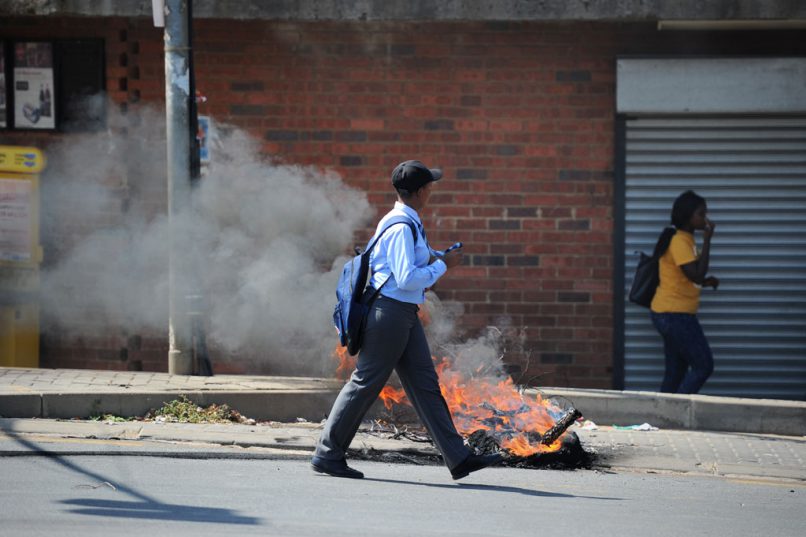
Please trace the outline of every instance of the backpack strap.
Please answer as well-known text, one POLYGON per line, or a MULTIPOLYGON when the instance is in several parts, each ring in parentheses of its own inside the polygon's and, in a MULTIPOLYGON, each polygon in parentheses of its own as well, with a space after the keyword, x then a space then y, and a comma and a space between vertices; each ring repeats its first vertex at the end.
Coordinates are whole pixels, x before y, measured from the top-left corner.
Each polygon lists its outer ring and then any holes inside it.
POLYGON ((362 253, 362 255, 367 254, 373 250, 377 242, 381 238, 383 234, 393 226, 397 224, 404 223, 408 225, 411 230, 413 235, 414 245, 416 246, 418 238, 416 227, 413 221, 409 217, 403 216, 394 216, 389 219, 384 227, 376 236, 371 239, 366 248, 362 253))
MULTIPOLYGON (((362 257, 370 255, 376 244, 383 234, 393 226, 402 223, 407 224, 412 232, 415 247, 417 243, 418 236, 415 224, 409 217, 403 216, 394 216, 388 220, 386 224, 378 234, 374 237, 371 240, 362 254, 362 257)), ((380 293, 381 290, 391 278, 386 278, 383 283, 379 286, 369 298, 368 304, 371 304, 380 293)))

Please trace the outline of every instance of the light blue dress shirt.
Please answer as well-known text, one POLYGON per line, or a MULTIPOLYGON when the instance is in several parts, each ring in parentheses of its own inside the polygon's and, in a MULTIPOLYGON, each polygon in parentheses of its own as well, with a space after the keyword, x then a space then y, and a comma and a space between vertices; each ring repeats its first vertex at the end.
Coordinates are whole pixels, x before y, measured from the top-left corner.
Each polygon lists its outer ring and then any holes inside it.
POLYGON ((431 249, 425 236, 422 223, 415 210, 398 201, 392 210, 383 217, 376 228, 376 235, 385 225, 386 221, 393 216, 406 216, 414 222, 418 233, 416 246, 409 226, 402 223, 393 225, 376 244, 370 256, 370 266, 372 270, 371 285, 377 289, 389 278, 380 293, 384 296, 407 303, 422 304, 425 300, 424 289, 431 287, 447 270, 446 264, 440 258, 429 265, 430 256, 441 257, 442 253, 431 249))

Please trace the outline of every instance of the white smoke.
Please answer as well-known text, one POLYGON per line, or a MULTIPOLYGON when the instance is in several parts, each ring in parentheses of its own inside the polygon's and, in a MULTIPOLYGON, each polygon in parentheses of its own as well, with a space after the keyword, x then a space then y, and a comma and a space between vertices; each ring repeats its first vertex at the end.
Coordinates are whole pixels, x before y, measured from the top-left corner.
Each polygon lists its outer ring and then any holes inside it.
MULTIPOLYGON (((344 254, 353 244, 353 232, 367 225, 372 212, 364 193, 347 187, 335 173, 304 167, 270 163, 260 156, 259 142, 235 127, 219 126, 211 148, 211 166, 193 193, 193 206, 173 222, 183 241, 176 257, 182 276, 195 280, 204 299, 208 344, 226 358, 239 357, 254 360, 265 370, 312 374, 332 371, 330 354, 336 341, 331 320, 335 286, 344 254)), ((164 118, 158 111, 142 111, 135 117, 111 119, 108 131, 92 135, 74 136, 48 149, 49 168, 43 180, 43 235, 61 239, 45 246, 55 260, 46 262, 42 277, 43 329, 72 337, 98 336, 100 331, 112 332, 114 327, 127 334, 167 332, 169 228, 165 214, 166 188, 164 118)))
POLYGON ((467 339, 457 337, 458 332, 456 324, 464 311, 462 303, 441 301, 435 293, 427 292, 424 308, 428 313, 425 323, 425 329, 433 355, 439 360, 444 358, 449 361, 448 369, 461 373, 463 377, 481 379, 492 383, 496 383, 508 376, 504 360, 505 356, 511 352, 523 354, 525 339, 525 329, 515 330, 506 318, 499 319, 495 326, 488 326, 480 336, 467 339))
MULTIPOLYGON (((331 356, 336 340, 331 318, 339 269, 354 243, 354 232, 371 224, 372 211, 364 193, 348 187, 334 172, 269 162, 260 152, 259 142, 234 126, 218 125, 211 143, 211 165, 193 193, 192 207, 173 222, 183 241, 175 259, 183 276, 194 279, 203 298, 206 333, 213 360, 246 360, 251 371, 288 374, 331 375, 336 365, 331 356)), ((46 256, 42 278, 42 332, 64 338, 95 338, 139 335, 164 338, 167 332, 169 228, 166 215, 167 197, 163 111, 145 108, 127 116, 110 114, 107 130, 93 134, 75 134, 48 148, 49 167, 42 180, 42 222, 46 256)), ((425 307, 431 316, 426 328, 433 355, 451 358, 452 367, 468 374, 505 377, 502 358, 517 342, 510 329, 490 329, 480 337, 457 343, 456 321, 463 313, 461 303, 445 302, 429 291, 425 307)))

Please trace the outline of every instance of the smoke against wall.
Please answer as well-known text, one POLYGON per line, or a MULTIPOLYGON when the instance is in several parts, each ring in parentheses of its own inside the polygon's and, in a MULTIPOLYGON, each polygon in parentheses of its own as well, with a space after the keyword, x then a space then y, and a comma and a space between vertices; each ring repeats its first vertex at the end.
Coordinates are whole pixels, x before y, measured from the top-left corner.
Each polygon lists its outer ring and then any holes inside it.
MULTIPOLYGON (((192 207, 179 218, 176 227, 187 240, 177 259, 189 279, 194 273, 207 307, 208 343, 225 356, 256 359, 273 372, 319 374, 333 370, 328 358, 334 341, 330 307, 342 255, 353 245, 353 231, 367 224, 372 212, 364 194, 346 186, 337 175, 310 168, 267 163, 260 155, 258 143, 237 128, 218 128, 218 137, 211 142, 212 166, 193 193, 192 207)), ((47 259, 42 277, 43 332, 70 338, 95 338, 117 330, 115 335, 143 333, 163 335, 167 329, 168 228, 165 213, 166 196, 164 118, 160 111, 148 110, 134 116, 111 118, 109 132, 71 137, 48 149, 49 169, 43 181, 43 236, 54 238, 44 245, 47 259)))

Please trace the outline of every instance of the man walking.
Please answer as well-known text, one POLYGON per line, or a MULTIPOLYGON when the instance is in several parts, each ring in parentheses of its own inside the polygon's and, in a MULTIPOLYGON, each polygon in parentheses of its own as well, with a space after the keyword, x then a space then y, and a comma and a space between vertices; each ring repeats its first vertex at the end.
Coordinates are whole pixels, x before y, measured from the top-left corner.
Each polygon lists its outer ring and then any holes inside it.
POLYGON ((442 395, 426 338, 417 313, 425 298, 425 289, 430 287, 451 268, 460 265, 462 258, 461 247, 443 253, 430 249, 418 212, 427 205, 434 183, 442 177, 441 170, 428 168, 420 161, 410 160, 397 165, 392 174, 392 184, 399 196, 394 208, 381 219, 376 230, 377 236, 391 217, 405 216, 413 222, 417 231, 416 241, 410 227, 404 223, 393 224, 376 242, 370 257, 372 272, 371 287, 382 290, 370 309, 363 335, 363 346, 359 354, 355 370, 334 403, 315 451, 311 466, 315 471, 337 477, 362 478, 363 474, 347 465, 345 454, 367 410, 376 399, 392 372, 396 370, 406 393, 442 455, 454 479, 460 479, 472 472, 500 462, 501 455, 478 456, 471 453, 456 430, 446 403, 442 395))

